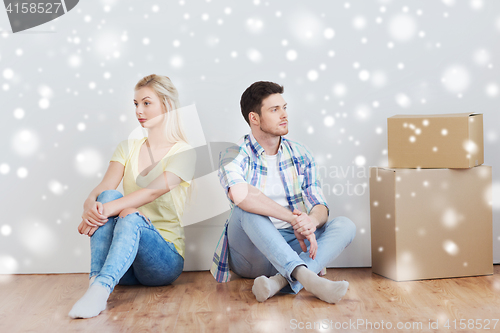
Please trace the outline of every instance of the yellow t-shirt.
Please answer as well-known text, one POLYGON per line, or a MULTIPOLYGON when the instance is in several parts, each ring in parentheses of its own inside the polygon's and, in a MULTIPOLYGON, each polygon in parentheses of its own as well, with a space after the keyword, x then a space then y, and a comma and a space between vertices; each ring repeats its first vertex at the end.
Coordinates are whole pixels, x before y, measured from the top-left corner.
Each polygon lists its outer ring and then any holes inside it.
POLYGON ((184 209, 187 193, 187 189, 190 185, 194 172, 196 157, 194 149, 188 144, 180 141, 176 143, 160 161, 151 170, 145 177, 139 175, 138 168, 138 158, 140 149, 146 138, 125 140, 120 143, 111 157, 110 161, 117 161, 125 166, 123 181, 124 196, 145 187, 165 171, 171 172, 181 178, 181 183, 172 190, 159 197, 152 202, 137 208, 142 214, 148 217, 165 240, 173 243, 179 254, 183 257, 185 252, 184 231, 180 223, 184 209))

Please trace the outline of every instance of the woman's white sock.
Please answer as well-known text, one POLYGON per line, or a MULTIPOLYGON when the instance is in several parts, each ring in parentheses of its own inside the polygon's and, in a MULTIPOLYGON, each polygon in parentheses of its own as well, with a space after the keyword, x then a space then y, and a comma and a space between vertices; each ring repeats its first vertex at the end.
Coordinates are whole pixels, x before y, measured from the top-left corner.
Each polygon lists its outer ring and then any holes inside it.
POLYGON ((68 315, 72 318, 88 318, 97 316, 101 311, 105 310, 108 297, 109 297, 109 293, 106 288, 98 284, 93 284, 95 285, 90 286, 84 295, 76 302, 71 310, 68 315))

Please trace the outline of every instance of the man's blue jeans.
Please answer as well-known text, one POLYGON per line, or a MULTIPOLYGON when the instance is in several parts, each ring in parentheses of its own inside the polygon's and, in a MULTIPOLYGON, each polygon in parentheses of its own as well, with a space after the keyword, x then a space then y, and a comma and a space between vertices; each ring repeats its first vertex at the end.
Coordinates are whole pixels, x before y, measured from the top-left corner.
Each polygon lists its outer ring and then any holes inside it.
MULTIPOLYGON (((318 247, 318 251, 314 260, 310 258, 308 252, 303 252, 291 226, 285 229, 276 229, 269 217, 247 212, 234 205, 228 226, 229 260, 230 268, 238 275, 248 278, 255 278, 262 275, 269 276, 279 273, 286 278, 291 288, 285 287, 282 291, 297 293, 302 289, 302 285, 291 276, 294 269, 300 265, 306 265, 311 271, 318 273, 330 262, 334 259, 351 243, 355 236, 356 228, 353 222, 345 217, 338 217, 326 223, 320 228, 315 231, 318 247)), ((309 249, 309 241, 305 241, 309 249)))
MULTIPOLYGON (((111 216, 105 224, 97 229, 91 238, 91 268, 90 277, 97 276, 93 284, 99 284, 103 286, 111 293, 116 285, 131 285, 140 284, 150 286, 160 286, 170 284, 177 279, 182 272, 184 264, 184 259, 176 250, 174 244, 165 240, 149 220, 136 212, 123 217, 111 216)), ((120 198, 124 196, 117 190, 105 190, 96 198, 103 204, 120 198)))

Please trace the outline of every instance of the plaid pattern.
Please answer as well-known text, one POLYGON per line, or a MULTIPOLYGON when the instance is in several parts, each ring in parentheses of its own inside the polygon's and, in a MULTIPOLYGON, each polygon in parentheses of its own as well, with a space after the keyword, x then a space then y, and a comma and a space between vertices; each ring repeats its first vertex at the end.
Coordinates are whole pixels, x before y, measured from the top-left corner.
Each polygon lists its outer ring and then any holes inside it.
MULTIPOLYGON (((312 154, 302 145, 281 137, 280 146, 278 151, 279 169, 289 207, 292 211, 296 208, 309 214, 310 210, 316 205, 321 204, 328 208, 320 186, 319 176, 317 172, 312 154)), ((239 183, 248 183, 260 189, 264 188, 267 176, 267 165, 264 148, 256 141, 252 134, 243 136, 238 142, 236 146, 232 146, 220 154, 219 169, 218 173, 221 185, 225 190, 227 195, 230 187, 239 183)), ((225 224, 223 232, 216 247, 210 271, 218 282, 227 282, 230 278, 228 258, 228 245, 227 228, 230 216, 225 224)), ((230 199, 231 215, 234 204, 230 199)))

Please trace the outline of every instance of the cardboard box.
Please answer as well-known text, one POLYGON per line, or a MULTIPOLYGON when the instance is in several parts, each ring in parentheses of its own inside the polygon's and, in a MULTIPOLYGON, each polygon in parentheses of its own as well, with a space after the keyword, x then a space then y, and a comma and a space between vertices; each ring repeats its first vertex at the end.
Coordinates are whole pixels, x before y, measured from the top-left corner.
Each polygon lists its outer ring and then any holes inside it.
POLYGON ((388 155, 389 167, 396 168, 470 168, 484 163, 483 128, 483 118, 482 114, 463 113, 459 114, 423 115, 398 115, 388 118, 388 155))
POLYGON ((470 169, 410 169, 370 168, 370 206, 371 230, 372 272, 397 281, 481 275, 493 274, 492 231, 491 166, 480 166, 470 169))

